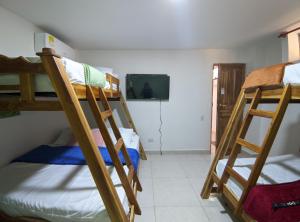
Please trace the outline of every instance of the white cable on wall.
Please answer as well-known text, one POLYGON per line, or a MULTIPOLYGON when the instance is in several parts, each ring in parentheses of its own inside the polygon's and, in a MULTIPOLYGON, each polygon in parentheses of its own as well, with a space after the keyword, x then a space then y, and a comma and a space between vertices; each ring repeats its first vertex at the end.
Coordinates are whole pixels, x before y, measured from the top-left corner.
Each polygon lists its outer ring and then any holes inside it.
POLYGON ((162 132, 162 124, 163 126, 162 115, 161 111, 162 109, 162 102, 160 98, 160 125, 159 129, 160 139, 160 153, 162 156, 162 135, 163 137, 162 132))

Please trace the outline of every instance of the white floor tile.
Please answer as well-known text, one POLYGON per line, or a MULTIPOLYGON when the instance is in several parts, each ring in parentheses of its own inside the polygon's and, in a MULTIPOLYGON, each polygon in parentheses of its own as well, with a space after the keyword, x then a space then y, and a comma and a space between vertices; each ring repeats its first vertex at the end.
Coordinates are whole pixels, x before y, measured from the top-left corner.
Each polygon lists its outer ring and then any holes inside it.
POLYGON ((178 158, 178 154, 161 154, 163 155, 157 154, 152 154, 151 157, 151 161, 152 165, 156 163, 160 163, 173 162, 177 162, 178 158))
POLYGON ((222 205, 217 197, 211 197, 208 199, 202 199, 200 195, 203 185, 205 181, 205 178, 189 178, 189 180, 192 185, 194 191, 199 201, 202 206, 212 206, 221 207, 222 205))
POLYGON ((210 168, 210 163, 206 161, 183 161, 185 162, 181 162, 182 168, 184 169, 185 173, 188 178, 202 178, 206 177, 206 176, 208 172, 209 166, 210 168))
POLYGON ((178 159, 184 161, 188 160, 191 161, 211 161, 211 155, 209 154, 199 154, 195 153, 197 154, 184 154, 179 156, 178 159))
POLYGON ((141 186, 142 184, 143 191, 138 193, 138 201, 141 207, 154 207, 154 200, 153 187, 153 183, 152 179, 142 179, 141 182, 141 186))
POLYGON ((158 154, 150 154, 147 161, 141 161, 140 174, 140 180, 144 189, 143 192, 138 194, 138 200, 142 209, 142 216, 136 216, 136 222, 197 222, 230 222, 232 219, 217 197, 212 197, 207 200, 201 199, 200 194, 203 185, 205 181, 210 164, 210 155, 202 154, 163 154, 162 156, 158 154))
POLYGON ((153 180, 154 200, 155 206, 200 206, 200 204, 195 194, 191 185, 187 179, 159 178, 161 179, 154 178, 153 180))
POLYGON ((185 178, 186 176, 185 172, 179 163, 177 161, 175 162, 160 162, 152 163, 152 174, 153 178, 185 178))
POLYGON ((143 208, 142 206, 142 215, 138 216, 139 215, 136 215, 135 220, 135 222, 153 222, 157 221, 155 219, 155 214, 154 207, 147 207, 143 208))
POLYGON ((139 170, 139 178, 144 178, 151 179, 152 177, 152 168, 150 164, 148 167, 140 167, 139 170))
POLYGON ((151 160, 140 160, 140 167, 143 168, 149 168, 150 167, 151 169, 151 160))
POLYGON ((204 207, 204 210, 209 219, 209 221, 214 222, 230 222, 234 221, 232 219, 226 210, 222 207, 204 207))
POLYGON ((208 222, 208 219, 202 207, 159 207, 155 208, 156 220, 157 218, 156 222, 208 222))
POLYGON ((200 195, 200 193, 204 184, 205 180, 205 178, 201 177, 197 177, 199 178, 189 178, 189 180, 192 185, 195 192, 200 195))

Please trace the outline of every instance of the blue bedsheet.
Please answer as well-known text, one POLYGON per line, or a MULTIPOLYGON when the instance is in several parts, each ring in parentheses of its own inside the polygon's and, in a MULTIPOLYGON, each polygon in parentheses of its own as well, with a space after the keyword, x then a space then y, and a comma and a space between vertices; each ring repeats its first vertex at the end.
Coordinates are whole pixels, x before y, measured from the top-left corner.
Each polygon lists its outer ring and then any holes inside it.
MULTIPOLYGON (((41 163, 46 164, 67 165, 85 165, 86 161, 81 150, 79 146, 69 146, 53 147, 46 145, 41 145, 35 149, 12 161, 13 162, 18 162, 41 163)), ((133 166, 137 172, 140 157, 138 152, 136 149, 128 148, 127 147, 127 151, 131 159, 133 166)), ((113 165, 113 164, 108 151, 106 147, 99 147, 100 152, 106 165, 113 165)), ((125 165, 126 163, 124 159, 123 155, 120 151, 119 155, 121 162, 125 165)))

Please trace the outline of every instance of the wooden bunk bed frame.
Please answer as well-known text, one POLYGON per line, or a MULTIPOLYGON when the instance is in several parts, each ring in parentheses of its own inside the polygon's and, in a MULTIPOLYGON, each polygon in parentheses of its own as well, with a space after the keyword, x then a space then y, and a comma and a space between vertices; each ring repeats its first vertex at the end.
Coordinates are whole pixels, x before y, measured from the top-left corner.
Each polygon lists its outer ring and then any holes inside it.
MULTIPOLYGON (((63 65, 61 61, 61 57, 55 54, 54 50, 45 48, 42 53, 38 53, 41 59, 42 63, 31 63, 22 57, 14 58, 9 58, 4 56, 0 56, 0 74, 19 74, 20 84, 11 86, 0 86, 0 111, 64 111, 66 115, 74 135, 80 146, 98 190, 103 201, 111 221, 116 222, 134 221, 135 214, 141 214, 141 210, 136 198, 137 192, 142 190, 138 177, 129 157, 123 140, 114 119, 108 100, 121 101, 125 114, 130 126, 136 130, 125 101, 119 89, 119 80, 111 75, 107 75, 110 85, 117 84, 117 90, 105 90, 95 87, 71 84, 68 78, 63 65), (130 212, 126 214, 112 181, 108 171, 92 135, 91 129, 80 104, 80 100, 87 100, 90 106, 97 124, 103 136, 104 141, 121 181, 130 205, 130 212), (34 75, 38 73, 47 73, 55 90, 58 100, 48 100, 43 97, 36 97, 34 89, 34 75), (117 140, 116 146, 112 141, 105 123, 108 119, 117 140), (127 176, 118 155, 119 151, 123 153, 129 172, 127 176), (7 91, 19 91, 19 96, 13 95, 7 95, 7 91), (97 99, 102 103, 103 112, 98 104, 97 99)), ((45 220, 37 218, 30 218, 22 217, 14 218, 1 213, 0 216, 1 221, 16 221, 21 222, 29 221, 36 222, 45 220)), ((147 159, 142 146, 140 142, 140 152, 142 159, 147 159)))
POLYGON ((244 202, 250 189, 255 186, 262 170, 279 128, 287 107, 289 103, 300 103, 300 86, 290 84, 285 86, 280 85, 269 87, 260 87, 249 89, 242 89, 240 93, 229 120, 208 173, 207 177, 201 192, 201 197, 206 200, 213 193, 222 195, 230 208, 233 209, 233 214, 239 219, 246 222, 255 221, 250 216, 246 214, 242 208, 244 202), (245 140, 245 137, 254 116, 265 118, 270 118, 271 122, 262 145, 258 146, 245 140), (248 180, 245 179, 234 170, 233 167, 234 163, 240 152, 242 147, 243 147, 257 154, 255 162, 248 180), (240 198, 236 196, 226 184, 230 177, 234 178, 244 189, 240 198), (230 154, 225 169, 221 178, 217 176, 216 169, 219 160, 223 159, 229 152, 230 154), (260 110, 257 108, 260 103, 278 103, 275 112, 260 110), (240 117, 242 117, 247 103, 251 103, 245 116, 241 128, 239 123, 240 117), (238 135, 234 134, 239 127, 240 127, 238 135))

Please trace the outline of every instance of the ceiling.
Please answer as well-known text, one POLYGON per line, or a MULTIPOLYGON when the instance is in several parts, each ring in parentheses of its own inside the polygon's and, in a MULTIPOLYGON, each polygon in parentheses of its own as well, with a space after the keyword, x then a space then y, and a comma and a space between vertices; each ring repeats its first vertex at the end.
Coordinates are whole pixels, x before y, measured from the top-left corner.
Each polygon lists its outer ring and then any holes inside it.
POLYGON ((75 48, 80 49, 174 49, 207 48, 226 48, 238 46, 271 34, 275 35, 286 26, 300 21, 300 0, 294 0, 0 0, 0 5, 14 12, 50 33, 55 35, 75 48))

